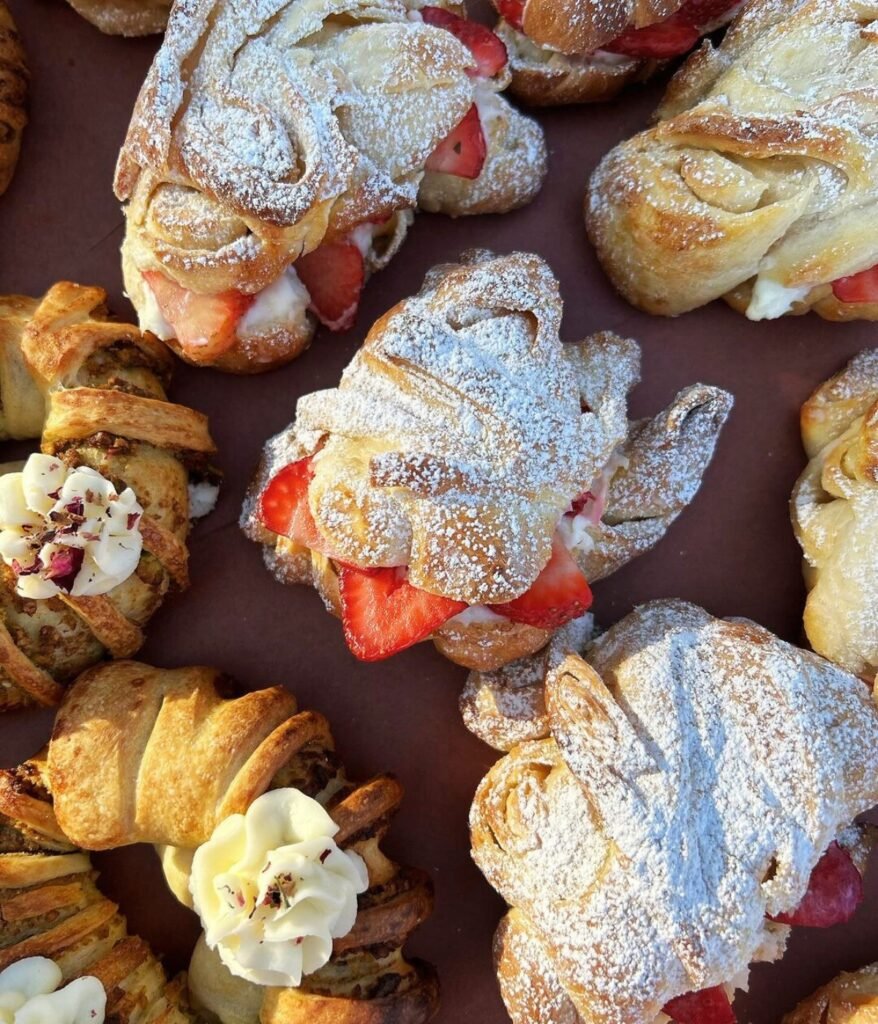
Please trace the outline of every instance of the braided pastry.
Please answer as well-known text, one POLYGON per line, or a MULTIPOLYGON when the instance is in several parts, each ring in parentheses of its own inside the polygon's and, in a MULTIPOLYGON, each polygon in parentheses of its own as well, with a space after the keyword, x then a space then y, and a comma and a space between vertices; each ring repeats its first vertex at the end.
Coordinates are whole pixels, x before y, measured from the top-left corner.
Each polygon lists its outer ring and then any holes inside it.
POLYGON ((0 0, 0 196, 9 186, 19 158, 23 130, 27 122, 26 103, 29 76, 24 50, 13 19, 4 0, 0 0))
POLYGON ((878 206, 875 68, 878 57, 878 4, 849 0, 755 0, 742 11, 717 49, 707 44, 689 59, 672 82, 653 128, 619 145, 600 164, 592 178, 585 209, 589 234, 613 283, 629 301, 649 312, 673 316, 722 297, 754 321, 812 310, 831 321, 878 318, 878 241, 872 228, 878 206))
POLYGON ((196 1019, 187 1006, 184 977, 168 981, 162 968, 143 939, 128 935, 125 920, 115 904, 100 894, 88 855, 70 844, 58 828, 47 787, 45 762, 40 756, 16 769, 0 771, 0 971, 28 957, 48 957, 59 966, 65 983, 83 976, 97 977, 107 995, 106 1019, 124 1024, 144 1022, 183 1024, 196 1019))
POLYGON ((873 1024, 878 1006, 878 964, 872 964, 854 972, 841 974, 800 1003, 795 1009, 784 1017, 782 1024, 873 1024))
POLYGON ((104 33, 131 37, 148 35, 164 31, 168 19, 172 0, 67 0, 79 14, 104 33))
POLYGON ((402 796, 402 786, 386 775, 359 786, 347 779, 336 756, 327 722, 315 712, 297 712, 295 699, 281 686, 229 698, 229 682, 210 669, 160 670, 132 662, 116 662, 89 670, 71 688, 58 714, 48 756, 48 776, 58 822, 65 836, 87 849, 105 849, 142 841, 164 845, 163 862, 172 889, 187 905, 197 890, 198 855, 236 815, 246 815, 266 792, 295 790, 325 807, 338 829, 333 840, 344 850, 360 857, 368 872, 368 888, 361 894, 354 928, 336 939, 330 960, 295 987, 260 987, 230 973, 202 938, 193 957, 189 983, 194 1001, 225 1022, 273 1024, 341 1020, 354 1024, 421 1024, 435 1013, 439 992, 432 967, 404 959, 401 946, 432 909, 432 885, 423 873, 393 864, 379 847, 402 796))
POLYGON ((372 661, 430 637, 450 659, 475 668, 493 668, 544 647, 555 628, 586 610, 591 599, 588 586, 654 545, 695 494, 732 403, 728 393, 699 384, 686 389, 653 421, 628 422, 627 395, 640 376, 637 344, 606 333, 565 347, 559 337, 562 306, 556 279, 540 257, 519 253, 503 257, 475 251, 460 264, 435 267, 420 290, 378 320, 336 387, 300 398, 294 423, 269 443, 241 521, 249 537, 264 544, 268 565, 283 582, 313 583, 332 611, 342 616, 348 642, 356 656, 372 661))
POLYGON ((188 361, 235 372, 259 372, 296 357, 309 343, 315 326, 309 310, 333 331, 351 327, 365 276, 387 264, 404 240, 415 204, 452 215, 506 211, 531 200, 545 175, 545 145, 540 127, 511 108, 500 93, 509 80, 503 46, 489 30, 464 20, 462 4, 439 0, 439 7, 414 0, 279 0, 243 9, 229 0, 197 0, 174 9, 165 40, 143 87, 118 165, 115 190, 127 207, 123 258, 126 286, 142 321, 188 361))
MULTIPOLYGON (((27 508, 20 519, 0 522, 0 711, 28 703, 58 704, 67 683, 82 670, 105 656, 129 657, 143 643, 142 629, 170 589, 188 586, 186 541, 191 517, 208 512, 216 493, 207 459, 215 451, 204 415, 167 401, 165 391, 173 363, 166 349, 151 335, 108 319, 104 291, 63 282, 52 287, 41 300, 18 296, 0 297, 0 439, 41 438, 42 466, 58 478, 94 480, 94 500, 102 488, 111 501, 136 498, 127 527, 131 542, 143 545, 127 576, 109 590, 80 585, 92 560, 87 552, 73 581, 51 583, 74 550, 81 558, 86 538, 100 548, 98 534, 84 533, 89 522, 83 493, 62 503, 60 490, 43 496, 45 518, 27 508)), ((7 472, 0 479, 0 517, 17 512, 30 467, 41 458, 32 455, 23 474, 7 472)))
POLYGON ((867 350, 859 354, 846 369, 822 385, 803 406, 801 421, 805 450, 810 460, 794 491, 791 504, 793 527, 804 553, 805 576, 809 591, 804 618, 808 640, 817 652, 871 681, 878 670, 878 350, 867 350))
POLYGON ((791 926, 827 927, 850 919, 863 897, 862 874, 874 835, 850 823, 878 800, 878 712, 869 692, 856 677, 809 652, 799 651, 748 620, 719 620, 680 600, 643 605, 594 642, 586 657, 571 654, 547 674, 547 737, 518 744, 492 768, 478 789, 470 816, 474 859, 487 878, 512 907, 496 935, 495 958, 504 1000, 515 1024, 640 1024, 664 1021, 735 1021, 729 1002, 736 988, 745 987, 749 964, 780 957, 791 926))

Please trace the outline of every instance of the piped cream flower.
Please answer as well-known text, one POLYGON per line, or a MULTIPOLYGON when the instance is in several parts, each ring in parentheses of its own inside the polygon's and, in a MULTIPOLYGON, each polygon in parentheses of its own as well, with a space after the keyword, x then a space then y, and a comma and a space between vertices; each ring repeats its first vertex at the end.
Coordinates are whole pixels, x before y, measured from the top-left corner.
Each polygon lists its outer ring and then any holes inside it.
POLYGON ((30 957, 12 964, 0 973, 0 1024, 103 1024, 105 1018, 106 994, 101 982, 94 976, 81 977, 60 988, 63 977, 60 969, 54 961, 43 957, 30 957))

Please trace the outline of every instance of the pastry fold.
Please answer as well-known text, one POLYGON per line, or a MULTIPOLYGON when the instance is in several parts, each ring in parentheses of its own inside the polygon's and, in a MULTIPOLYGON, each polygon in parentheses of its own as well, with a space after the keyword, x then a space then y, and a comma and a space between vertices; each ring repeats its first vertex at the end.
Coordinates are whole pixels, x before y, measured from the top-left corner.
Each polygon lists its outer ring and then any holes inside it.
POLYGON ((215 450, 204 415, 168 401, 165 390, 174 364, 165 347, 149 334, 112 320, 106 311, 104 290, 61 282, 39 299, 16 296, 0 297, 0 439, 41 438, 41 450, 69 466, 88 466, 112 480, 133 488, 144 511, 141 524, 144 549, 136 572, 105 595, 27 600, 16 594, 16 579, 10 567, 0 564, 0 711, 28 703, 58 704, 66 686, 80 671, 104 657, 129 657, 143 644, 143 628, 169 590, 188 586, 187 539, 190 527, 190 485, 217 479, 208 461, 215 450))
POLYGON ((783 1018, 783 1024, 872 1024, 878 1012, 878 965, 872 964, 857 971, 842 973, 804 1000, 792 1011, 783 1018))
POLYGON ((24 49, 14 21, 4 0, 0 0, 0 196, 6 191, 11 181, 18 162, 21 146, 22 134, 27 122, 26 104, 28 91, 29 75, 24 49))
POLYGON ((871 228, 878 208, 875 75, 878 64, 877 5, 856 0, 796 0, 788 4, 756 0, 743 9, 717 48, 706 42, 673 78, 653 127, 614 148, 594 172, 585 204, 588 233, 613 284, 633 304, 651 313, 677 315, 723 297, 754 321, 812 310, 831 320, 876 319, 878 302, 857 276, 878 265, 878 243, 871 228))
POLYGON ((150 35, 164 31, 169 16, 172 0, 67 0, 79 14, 104 33, 132 37, 150 35))

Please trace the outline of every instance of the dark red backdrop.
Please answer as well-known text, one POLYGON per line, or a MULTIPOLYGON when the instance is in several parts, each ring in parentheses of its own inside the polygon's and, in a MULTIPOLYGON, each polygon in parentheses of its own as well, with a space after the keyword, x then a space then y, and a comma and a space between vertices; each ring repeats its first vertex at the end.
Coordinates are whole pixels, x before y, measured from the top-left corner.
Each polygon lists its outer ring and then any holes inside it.
MULTIPOLYGON (((737 404, 701 494, 658 549, 595 588, 597 616, 608 624, 648 598, 676 596, 699 602, 716 614, 749 615, 791 641, 800 639, 803 595, 798 552, 788 521, 787 498, 803 463, 797 431, 797 409, 813 388, 876 337, 872 325, 832 325, 811 317, 755 325, 719 304, 676 320, 653 319, 630 308, 611 291, 587 245, 579 214, 588 171, 611 145, 645 124, 659 89, 631 92, 616 104, 540 114, 551 146, 551 173, 541 197, 529 209, 511 216, 457 221, 420 216, 403 255, 368 286, 357 327, 344 337, 320 335, 302 360, 259 379, 240 379, 179 366, 173 396, 208 413, 226 476, 220 507, 192 536, 192 589, 167 604, 152 625, 143 658, 161 665, 212 663, 256 686, 280 681, 330 718, 340 750, 353 773, 396 772, 409 792, 389 845, 397 856, 432 871, 438 894, 437 912, 412 943, 417 952, 438 964, 445 989, 439 1023, 503 1024, 506 1019, 491 969, 490 938, 503 907, 469 860, 466 820, 472 793, 496 755, 463 729, 456 704, 465 672, 445 661, 428 644, 375 667, 360 665, 347 652, 339 629, 310 589, 280 587, 263 568, 259 550, 242 537, 236 525, 242 495, 265 439, 290 421, 298 395, 333 384, 376 316, 416 289, 431 264, 453 259, 467 246, 533 249, 552 262, 567 298, 564 332, 569 340, 603 327, 638 338, 644 350, 644 382, 634 396, 634 414, 652 413, 691 381, 719 384, 735 392, 737 404)), ((0 290, 38 294, 60 277, 107 287, 117 312, 127 313, 118 265, 123 220, 110 188, 114 162, 137 91, 157 42, 104 38, 58 0, 9 0, 30 54, 33 77, 31 119, 17 176, 0 205, 0 290)), ((768 1024, 835 971, 878 959, 877 877, 869 901, 849 927, 796 935, 782 965, 756 969, 750 996, 740 998, 741 1019, 768 1024)), ((174 968, 185 966, 197 923, 166 891, 151 850, 133 849, 97 858, 106 887, 121 903, 134 930, 146 936, 174 968)), ((46 741, 52 715, 28 712, 0 720, 0 763, 13 764, 46 741)))

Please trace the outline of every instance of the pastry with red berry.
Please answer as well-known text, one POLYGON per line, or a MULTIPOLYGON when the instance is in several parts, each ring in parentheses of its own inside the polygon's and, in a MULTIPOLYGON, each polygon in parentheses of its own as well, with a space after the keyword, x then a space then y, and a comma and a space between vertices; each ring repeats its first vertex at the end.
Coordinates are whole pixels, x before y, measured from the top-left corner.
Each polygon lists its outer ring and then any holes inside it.
POLYGON ((629 422, 626 396, 640 375, 637 343, 606 334, 564 346, 559 337, 562 307, 558 284, 545 262, 535 255, 474 252, 458 264, 434 267, 419 294, 398 304, 378 321, 334 388, 300 398, 293 425, 270 441, 244 510, 243 526, 251 538, 264 544, 268 565, 283 582, 314 584, 330 609, 341 617, 349 649, 362 660, 381 660, 427 638, 457 663, 488 670, 544 647, 554 631, 589 610, 592 584, 654 545, 696 492, 732 403, 727 392, 699 384, 682 391, 668 409, 651 420, 629 422))
POLYGON ((614 285, 629 302, 650 313, 673 316, 722 298, 753 321, 814 312, 829 320, 878 320, 878 236, 873 227, 878 209, 878 139, 875 132, 875 66, 878 59, 877 4, 843 0, 752 0, 734 21, 718 48, 707 44, 689 58, 671 82, 654 126, 615 147, 594 171, 586 201, 586 226, 599 258, 614 285))
POLYGON ((428 5, 418 0, 273 0, 259 5, 199 0, 174 8, 165 38, 143 87, 118 164, 115 190, 125 205, 124 277, 143 328, 151 330, 190 363, 238 373, 258 373, 297 357, 311 341, 317 321, 333 332, 352 327, 365 281, 392 258, 402 244, 417 207, 452 215, 505 212, 530 201, 541 187, 547 164, 541 127, 512 108, 501 93, 510 80, 505 47, 492 31, 466 19, 463 5, 447 0, 428 5))
POLYGON ((861 680, 831 662, 787 644, 747 619, 721 620, 683 601, 659 601, 638 608, 579 654, 570 654, 549 670, 545 683, 546 715, 541 735, 517 744, 490 770, 477 791, 470 818, 474 860, 511 907, 497 930, 493 954, 503 997, 514 1024, 735 1024, 734 993, 747 987, 750 964, 780 959, 792 930, 844 925, 864 900, 863 876, 875 829, 851 824, 878 801, 878 708, 861 680))
POLYGON ((630 83, 646 79, 666 62, 689 53, 704 35, 727 23, 741 4, 741 0, 491 0, 502 18, 496 31, 508 51, 512 78, 511 91, 528 103, 541 106, 595 102, 610 99, 630 83))

